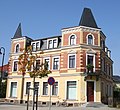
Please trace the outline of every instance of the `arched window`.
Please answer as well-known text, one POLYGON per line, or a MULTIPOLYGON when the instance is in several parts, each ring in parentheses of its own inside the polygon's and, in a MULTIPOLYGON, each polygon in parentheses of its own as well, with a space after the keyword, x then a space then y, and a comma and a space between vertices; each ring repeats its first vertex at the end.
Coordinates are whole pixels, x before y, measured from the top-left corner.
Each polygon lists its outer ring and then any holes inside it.
POLYGON ((15 52, 18 53, 19 51, 19 44, 17 44, 16 47, 15 52))
POLYGON ((88 44, 93 45, 93 36, 92 35, 88 35, 88 44))
POLYGON ((71 36, 70 37, 70 45, 75 45, 76 43, 76 37, 77 36, 73 35, 71 36))

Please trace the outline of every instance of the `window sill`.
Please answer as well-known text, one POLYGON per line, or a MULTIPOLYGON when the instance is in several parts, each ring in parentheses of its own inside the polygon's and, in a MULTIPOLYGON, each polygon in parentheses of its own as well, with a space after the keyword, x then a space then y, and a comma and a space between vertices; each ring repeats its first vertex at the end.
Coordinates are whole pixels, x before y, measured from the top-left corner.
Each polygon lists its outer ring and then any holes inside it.
POLYGON ((49 97, 49 95, 41 95, 41 97, 49 97))
POLYGON ((8 97, 10 98, 17 99, 17 97, 8 97))

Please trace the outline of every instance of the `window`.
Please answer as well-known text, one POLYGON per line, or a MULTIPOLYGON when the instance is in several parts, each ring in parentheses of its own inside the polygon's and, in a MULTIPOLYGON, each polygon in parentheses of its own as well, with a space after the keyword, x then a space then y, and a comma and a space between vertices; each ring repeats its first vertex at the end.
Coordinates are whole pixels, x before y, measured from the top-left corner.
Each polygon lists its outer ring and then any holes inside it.
POLYGON ((73 36, 70 36, 70 45, 75 45, 76 44, 76 40, 75 35, 71 35, 73 36))
POLYGON ((48 95, 48 83, 47 82, 43 82, 43 95, 48 95))
POLYGON ((32 45, 32 50, 35 51, 36 51, 36 47, 34 42, 32 45))
POLYGON ((88 55, 87 58, 87 64, 95 65, 93 63, 93 56, 92 55, 88 55))
MULTIPOLYGON (((35 82, 34 85, 35 88, 38 88, 38 92, 39 90, 39 82, 35 82)), ((37 91, 35 91, 35 95, 37 95, 37 91)))
POLYGON ((59 58, 57 57, 55 58, 53 58, 53 70, 58 70, 59 66, 59 58))
POLYGON ((11 88, 10 93, 10 97, 17 97, 17 82, 11 82, 11 88))
POLYGON ((52 95, 58 95, 58 82, 55 82, 53 86, 52 87, 52 95))
POLYGON ((47 61, 47 69, 50 70, 50 62, 49 58, 46 58, 45 60, 45 64, 47 61))
POLYGON ((40 50, 40 43, 38 41, 36 44, 36 50, 40 50))
POLYGON ((17 67, 18 63, 17 61, 14 61, 13 67, 13 71, 17 71, 17 67))
POLYGON ((88 62, 86 63, 87 69, 86 69, 88 73, 93 73, 95 70, 95 55, 93 54, 88 54, 87 57, 86 61, 88 62))
POLYGON ((69 55, 69 68, 75 68, 75 55, 69 55))
POLYGON ((19 44, 17 44, 16 47, 15 52, 18 53, 19 51, 19 44))
POLYGON ((36 60, 36 70, 39 70, 40 68, 40 60, 36 60))
POLYGON ((76 90, 77 92, 76 87, 76 81, 67 81, 67 99, 75 100, 76 98, 76 90))
POLYGON ((92 35, 88 35, 88 44, 93 45, 93 39, 92 35))
POLYGON ((28 94, 28 88, 30 88, 31 84, 31 82, 26 82, 26 94, 28 94))
POLYGON ((52 48, 52 40, 49 40, 49 46, 47 47, 52 48))
POLYGON ((53 41, 53 48, 57 48, 57 39, 56 39, 54 40, 53 41))
POLYGON ((57 48, 57 44, 58 40, 56 39, 51 39, 53 40, 48 40, 48 49, 53 48, 57 48))

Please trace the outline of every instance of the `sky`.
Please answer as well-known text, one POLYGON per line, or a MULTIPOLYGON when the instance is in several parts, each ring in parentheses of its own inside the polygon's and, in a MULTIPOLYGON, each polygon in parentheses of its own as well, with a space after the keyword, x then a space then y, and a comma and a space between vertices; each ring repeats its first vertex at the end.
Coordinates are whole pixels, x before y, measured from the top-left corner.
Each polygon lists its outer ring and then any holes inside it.
MULTIPOLYGON (((112 59, 114 62, 113 71, 114 69, 114 75, 120 75, 120 50, 119 52, 120 43, 120 0, 0 0, 0 47, 4 47, 5 49, 5 59, 4 64, 7 64, 9 56, 11 44, 11 39, 14 35, 17 28, 20 22, 22 25, 22 34, 23 36, 27 36, 33 39, 37 39, 46 37, 50 37, 58 35, 61 35, 61 29, 74 26, 78 26, 81 16, 83 9, 86 7, 91 9, 94 16, 97 24, 99 28, 103 31, 107 38, 106 39, 106 43, 107 47, 111 50, 112 55, 112 59)), ((2 62, 2 55, 0 55, 0 62, 2 62)))

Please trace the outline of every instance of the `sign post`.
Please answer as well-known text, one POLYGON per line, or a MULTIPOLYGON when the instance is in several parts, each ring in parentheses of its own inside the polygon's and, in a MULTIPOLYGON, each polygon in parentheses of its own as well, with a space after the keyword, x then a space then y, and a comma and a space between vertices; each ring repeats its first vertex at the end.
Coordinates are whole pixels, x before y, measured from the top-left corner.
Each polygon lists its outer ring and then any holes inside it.
POLYGON ((51 86, 55 83, 55 79, 53 77, 49 77, 48 79, 48 83, 50 86, 50 99, 49 106, 49 110, 51 110, 51 86))

